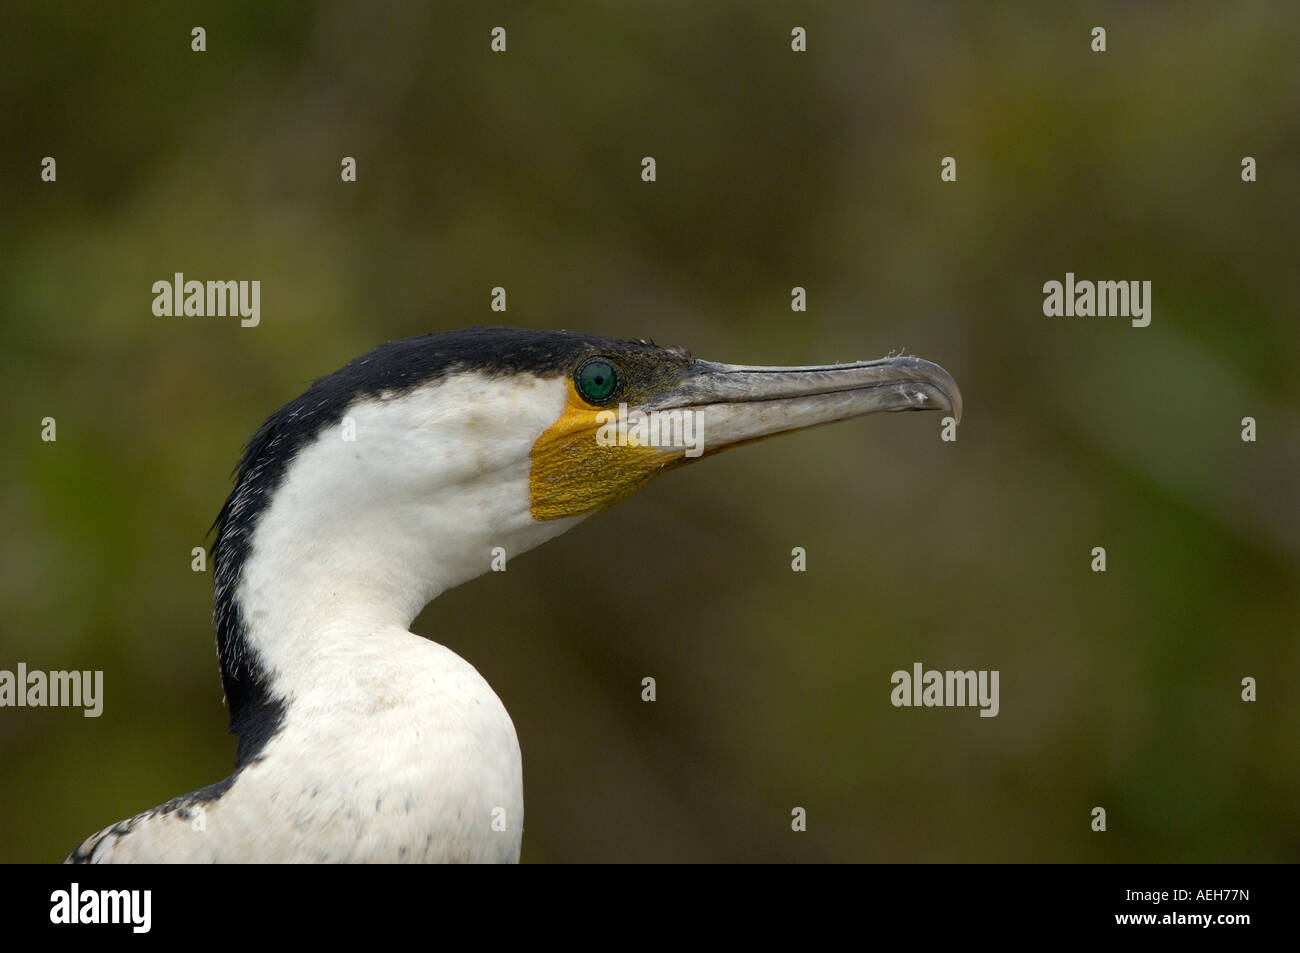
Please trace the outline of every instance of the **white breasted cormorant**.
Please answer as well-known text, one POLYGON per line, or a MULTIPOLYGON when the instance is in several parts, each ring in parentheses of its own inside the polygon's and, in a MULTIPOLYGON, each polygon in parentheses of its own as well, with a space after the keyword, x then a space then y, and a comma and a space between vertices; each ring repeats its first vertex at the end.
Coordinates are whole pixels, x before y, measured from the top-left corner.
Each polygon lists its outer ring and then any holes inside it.
MULTIPOLYGON (((446 648, 408 631, 415 616, 437 594, 486 572, 496 546, 513 558, 644 487, 654 475, 714 452, 772 435, 880 411, 939 409, 961 416, 957 384, 940 366, 912 357, 813 367, 735 366, 696 360, 685 350, 571 332, 482 327, 385 343, 318 382, 271 416, 250 440, 236 473, 236 485, 215 521, 215 628, 223 686, 239 748, 231 776, 103 830, 85 841, 68 859, 75 862, 206 862, 517 861, 523 823, 522 759, 512 721, 492 689, 471 665, 446 648), (702 454, 674 432, 652 447, 635 425, 618 438, 609 421, 620 404, 635 424, 635 412, 686 412, 702 425, 702 454)), ((663 415, 665 432, 682 424, 663 415)))

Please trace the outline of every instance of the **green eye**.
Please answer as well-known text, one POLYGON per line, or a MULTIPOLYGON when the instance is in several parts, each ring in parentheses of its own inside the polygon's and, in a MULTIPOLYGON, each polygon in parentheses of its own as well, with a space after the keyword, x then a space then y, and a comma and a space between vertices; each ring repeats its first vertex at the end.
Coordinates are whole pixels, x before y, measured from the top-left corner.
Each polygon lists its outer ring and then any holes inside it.
POLYGON ((619 379, 617 371, 613 364, 603 358, 592 358, 583 363, 578 369, 575 376, 576 387, 581 396, 590 403, 597 404, 605 402, 613 396, 619 385, 619 379))

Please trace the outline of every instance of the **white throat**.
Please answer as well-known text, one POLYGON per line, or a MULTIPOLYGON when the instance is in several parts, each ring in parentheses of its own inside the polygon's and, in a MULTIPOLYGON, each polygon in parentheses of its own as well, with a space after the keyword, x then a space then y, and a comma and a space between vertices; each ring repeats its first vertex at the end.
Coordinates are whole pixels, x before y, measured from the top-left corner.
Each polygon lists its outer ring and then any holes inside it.
POLYGON ((291 704, 350 674, 357 656, 372 657, 375 647, 366 643, 376 632, 406 631, 419 611, 439 593, 488 571, 497 546, 511 558, 565 531, 579 520, 535 521, 529 511, 529 450, 539 435, 559 417, 567 393, 564 380, 520 376, 509 384, 475 374, 460 374, 391 399, 366 399, 354 403, 340 422, 323 430, 295 456, 255 529, 235 597, 240 605, 248 648, 254 652, 274 691, 291 704))

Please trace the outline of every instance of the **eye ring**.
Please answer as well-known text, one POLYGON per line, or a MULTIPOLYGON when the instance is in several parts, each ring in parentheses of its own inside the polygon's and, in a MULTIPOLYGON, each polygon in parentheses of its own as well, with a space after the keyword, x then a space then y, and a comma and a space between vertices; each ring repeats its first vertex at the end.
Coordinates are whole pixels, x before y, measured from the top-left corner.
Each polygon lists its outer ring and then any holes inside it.
POLYGON ((621 380, 616 366, 605 357, 592 357, 582 363, 574 373, 574 384, 580 396, 589 403, 596 405, 605 403, 614 397, 621 387, 621 380))

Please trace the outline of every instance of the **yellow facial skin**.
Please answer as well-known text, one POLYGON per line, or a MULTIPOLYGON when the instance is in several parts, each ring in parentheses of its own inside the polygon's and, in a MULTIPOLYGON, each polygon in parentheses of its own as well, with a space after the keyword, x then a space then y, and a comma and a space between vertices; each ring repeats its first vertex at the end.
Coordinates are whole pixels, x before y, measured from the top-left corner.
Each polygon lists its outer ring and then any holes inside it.
POLYGON ((530 512, 534 519, 545 521, 588 514, 608 507, 636 493, 661 471, 682 461, 684 452, 678 447, 600 446, 597 433, 604 419, 600 416, 617 410, 617 403, 596 408, 583 400, 570 379, 566 404, 557 421, 539 437, 531 449, 530 490, 530 512))

